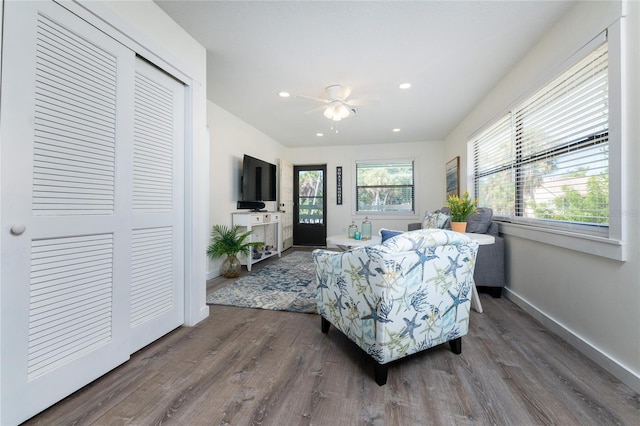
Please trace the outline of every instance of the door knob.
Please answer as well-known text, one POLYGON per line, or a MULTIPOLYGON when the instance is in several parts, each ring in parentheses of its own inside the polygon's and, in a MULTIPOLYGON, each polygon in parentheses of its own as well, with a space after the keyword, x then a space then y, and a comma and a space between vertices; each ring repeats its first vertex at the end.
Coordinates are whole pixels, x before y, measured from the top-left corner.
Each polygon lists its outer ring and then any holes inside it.
POLYGON ((26 230, 26 226, 23 224, 15 224, 17 225, 13 225, 10 230, 11 234, 16 235, 21 235, 26 230))

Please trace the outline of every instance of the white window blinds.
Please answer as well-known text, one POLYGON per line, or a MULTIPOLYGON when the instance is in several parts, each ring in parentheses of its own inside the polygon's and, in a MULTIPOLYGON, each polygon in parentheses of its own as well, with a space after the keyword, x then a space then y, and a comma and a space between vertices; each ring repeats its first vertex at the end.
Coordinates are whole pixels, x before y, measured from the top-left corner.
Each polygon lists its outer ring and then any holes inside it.
POLYGON ((484 206, 491 206, 495 215, 513 215, 515 211, 515 187, 513 178, 514 148, 511 114, 508 114, 499 120, 475 139, 474 144, 474 159, 476 198, 481 201, 484 206))
POLYGON ((608 102, 608 52, 606 43, 598 47, 581 61, 520 104, 504 117, 472 139, 476 194, 482 205, 493 208, 495 214, 509 216, 515 219, 543 221, 546 226, 563 226, 575 224, 598 228, 607 226, 609 213, 608 140, 609 119, 608 102))

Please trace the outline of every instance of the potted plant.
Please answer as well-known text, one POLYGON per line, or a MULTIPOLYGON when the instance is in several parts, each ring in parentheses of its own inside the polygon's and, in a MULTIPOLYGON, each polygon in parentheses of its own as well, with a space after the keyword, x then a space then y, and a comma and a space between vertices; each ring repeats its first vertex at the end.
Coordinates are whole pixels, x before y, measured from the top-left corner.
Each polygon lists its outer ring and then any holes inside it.
POLYGON ((450 209, 451 223, 452 230, 459 232, 465 232, 467 223, 466 222, 469 216, 477 212, 477 206, 478 200, 471 200, 468 191, 465 191, 462 197, 455 195, 449 196, 447 200, 447 205, 450 209))
POLYGON ((241 265, 237 257, 238 253, 245 255, 249 255, 251 247, 258 246, 262 246, 264 242, 252 242, 246 241, 252 231, 242 232, 241 228, 238 224, 230 228, 224 225, 214 225, 211 234, 211 243, 207 249, 207 256, 212 259, 227 255, 226 259, 222 262, 221 271, 223 277, 234 278, 240 275, 241 265))

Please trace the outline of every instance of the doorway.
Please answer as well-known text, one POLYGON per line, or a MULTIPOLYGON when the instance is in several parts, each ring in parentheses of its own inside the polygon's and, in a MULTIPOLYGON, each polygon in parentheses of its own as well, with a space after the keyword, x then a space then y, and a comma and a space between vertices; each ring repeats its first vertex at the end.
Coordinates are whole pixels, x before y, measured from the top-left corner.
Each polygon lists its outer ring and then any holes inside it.
POLYGON ((325 246, 327 233, 326 230, 326 165, 306 165, 304 166, 294 166, 294 205, 293 244, 305 246, 325 246))

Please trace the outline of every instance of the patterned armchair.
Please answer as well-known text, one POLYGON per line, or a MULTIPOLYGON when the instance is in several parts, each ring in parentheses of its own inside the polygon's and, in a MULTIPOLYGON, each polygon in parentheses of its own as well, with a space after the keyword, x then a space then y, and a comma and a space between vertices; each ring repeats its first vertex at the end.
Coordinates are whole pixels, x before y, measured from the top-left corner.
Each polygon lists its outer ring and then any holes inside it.
POLYGON ((446 342, 450 342, 451 350, 457 354, 461 354, 461 337, 467 334, 475 263, 478 247, 477 243, 463 234, 437 229, 424 229, 401 234, 387 240, 379 245, 365 246, 342 252, 319 249, 313 252, 318 287, 317 306, 322 320, 321 331, 327 333, 331 323, 375 360, 375 380, 380 386, 387 383, 387 363, 446 342))

